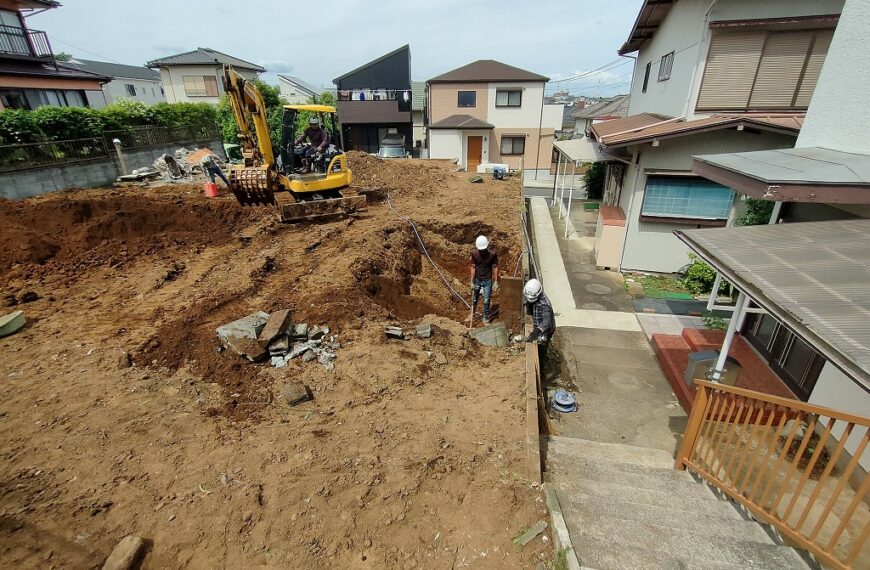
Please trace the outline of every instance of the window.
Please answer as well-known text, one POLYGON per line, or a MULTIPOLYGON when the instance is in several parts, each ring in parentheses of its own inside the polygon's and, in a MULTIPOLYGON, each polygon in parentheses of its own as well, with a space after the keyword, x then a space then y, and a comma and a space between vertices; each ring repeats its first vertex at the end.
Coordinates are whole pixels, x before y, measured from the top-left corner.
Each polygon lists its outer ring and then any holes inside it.
POLYGON ((651 62, 648 62, 646 66, 645 71, 642 88, 642 92, 645 93, 647 92, 648 85, 651 68, 651 62))
POLYGON ((458 107, 476 107, 476 91, 458 91, 458 107))
POLYGON ((63 93, 66 100, 66 105, 72 107, 88 107, 88 105, 83 91, 79 90, 65 90, 63 93))
POLYGON ((0 52, 21 55, 31 55, 31 49, 28 43, 18 12, 7 10, 0 10, 0 24, 3 32, 0 36, 0 52))
POLYGON ((194 97, 216 97, 219 95, 216 78, 213 76, 183 76, 184 89, 187 96, 194 97))
POLYGON ((522 103, 522 90, 496 90, 496 107, 520 107, 522 103))
POLYGON ((501 155, 524 155, 525 136, 503 136, 501 139, 501 155))
POLYGON ((132 84, 125 84, 125 87, 127 95, 135 97, 136 95, 136 89, 134 85, 132 84))
POLYGON ((670 78, 671 74, 674 56, 674 52, 670 52, 661 58, 661 60, 658 75, 658 81, 660 82, 668 80, 670 78))
POLYGON ((693 220, 727 220, 733 201, 733 193, 731 189, 705 179, 692 177, 649 175, 647 180, 641 213, 641 217, 662 218, 683 218, 693 220))
POLYGON ((816 30, 782 31, 763 30, 715 33, 712 39, 697 105, 697 110, 802 110, 807 108, 817 81, 833 35, 833 29, 814 29, 816 30))
POLYGON ((4 109, 29 109, 24 93, 21 89, 0 89, 0 101, 4 109))

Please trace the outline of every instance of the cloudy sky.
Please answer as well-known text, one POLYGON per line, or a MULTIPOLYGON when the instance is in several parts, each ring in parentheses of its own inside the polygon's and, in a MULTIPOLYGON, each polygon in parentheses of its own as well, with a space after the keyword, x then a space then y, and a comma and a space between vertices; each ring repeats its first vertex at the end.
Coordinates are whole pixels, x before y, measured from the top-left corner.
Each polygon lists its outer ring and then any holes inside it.
POLYGON ((55 52, 65 51, 81 58, 140 65, 149 60, 202 47, 209 47, 264 66, 270 72, 263 78, 274 84, 276 73, 295 75, 317 86, 331 86, 333 78, 405 44, 411 45, 413 80, 423 80, 478 59, 494 59, 560 80, 609 65, 604 70, 580 79, 548 85, 551 91, 560 88, 588 95, 625 93, 629 90, 633 60, 617 58, 616 50, 627 37, 642 0, 413 0, 327 1, 235 0, 187 1, 169 0, 62 0, 63 7, 29 17, 29 27, 48 31, 55 52))

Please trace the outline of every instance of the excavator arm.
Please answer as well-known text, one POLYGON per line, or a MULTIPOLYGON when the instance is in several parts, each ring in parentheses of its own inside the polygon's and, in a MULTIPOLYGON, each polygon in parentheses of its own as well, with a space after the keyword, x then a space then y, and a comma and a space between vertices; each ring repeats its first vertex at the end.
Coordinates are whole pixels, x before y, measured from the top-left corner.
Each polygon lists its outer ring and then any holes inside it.
POLYGON ((265 103, 256 85, 248 81, 230 66, 224 66, 224 87, 227 94, 240 132, 239 136, 245 159, 246 166, 264 166, 271 169, 274 164, 275 159, 270 137, 265 103), (250 129, 253 123, 254 130, 250 129))

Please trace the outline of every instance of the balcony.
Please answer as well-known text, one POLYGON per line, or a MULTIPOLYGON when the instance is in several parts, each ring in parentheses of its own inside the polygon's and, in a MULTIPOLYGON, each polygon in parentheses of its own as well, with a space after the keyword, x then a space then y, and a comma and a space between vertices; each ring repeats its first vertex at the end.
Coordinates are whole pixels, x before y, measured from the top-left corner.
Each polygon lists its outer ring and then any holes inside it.
POLYGON ((0 57, 9 57, 25 59, 44 59, 49 60, 53 59, 53 55, 47 34, 43 31, 29 30, 7 25, 0 25, 0 57))

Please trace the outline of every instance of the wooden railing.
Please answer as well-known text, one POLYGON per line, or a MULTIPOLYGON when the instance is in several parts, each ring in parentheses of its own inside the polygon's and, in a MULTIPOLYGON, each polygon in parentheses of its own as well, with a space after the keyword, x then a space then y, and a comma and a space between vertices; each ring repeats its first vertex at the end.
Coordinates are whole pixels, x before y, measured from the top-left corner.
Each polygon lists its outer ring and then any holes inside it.
POLYGON ((785 539, 815 555, 821 562, 837 569, 870 568, 870 548, 866 548, 870 531, 870 509, 867 504, 870 479, 865 475, 870 456, 864 453, 870 440, 870 418, 843 413, 826 408, 725 385, 696 380, 697 392, 674 468, 691 470, 744 506, 758 519, 774 526, 785 539))

